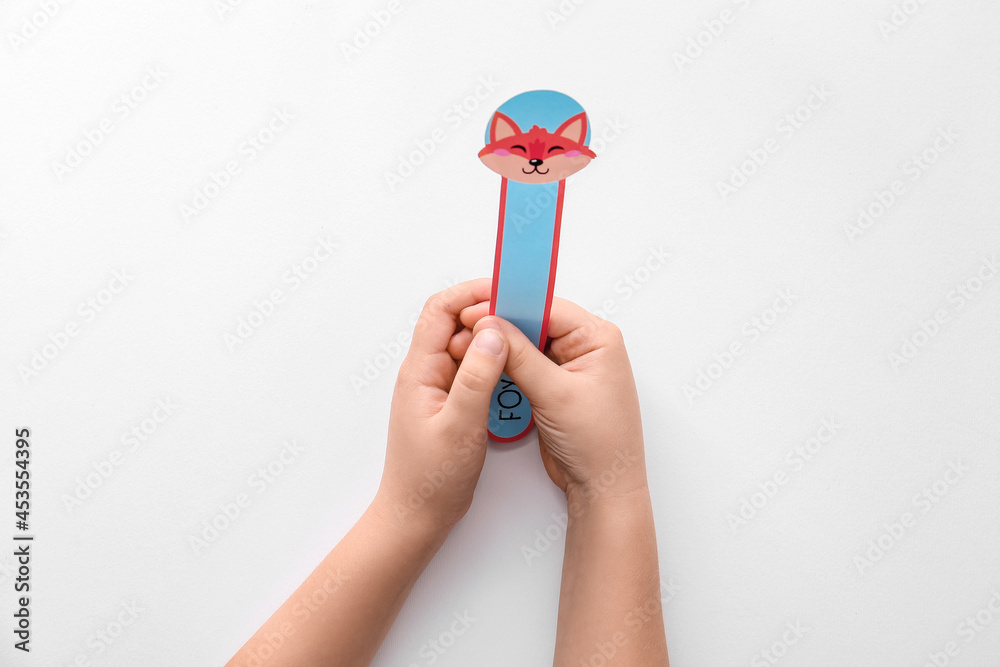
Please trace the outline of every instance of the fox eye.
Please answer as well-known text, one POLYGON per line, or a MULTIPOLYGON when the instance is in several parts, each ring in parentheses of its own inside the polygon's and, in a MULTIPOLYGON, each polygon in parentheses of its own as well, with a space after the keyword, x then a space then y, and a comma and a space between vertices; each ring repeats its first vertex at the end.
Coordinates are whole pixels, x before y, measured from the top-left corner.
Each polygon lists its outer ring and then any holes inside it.
POLYGON ((521 145, 515 145, 511 147, 511 150, 518 149, 526 153, 527 152, 525 147, 521 145))
POLYGON ((548 153, 551 153, 552 151, 559 150, 563 150, 563 147, 561 146, 554 146, 548 149, 548 153))

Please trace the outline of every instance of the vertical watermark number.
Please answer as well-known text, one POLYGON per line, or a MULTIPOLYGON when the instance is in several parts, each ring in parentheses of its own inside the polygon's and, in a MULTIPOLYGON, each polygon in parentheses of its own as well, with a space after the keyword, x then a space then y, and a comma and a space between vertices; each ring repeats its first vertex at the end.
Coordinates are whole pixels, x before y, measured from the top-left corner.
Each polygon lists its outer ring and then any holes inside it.
POLYGON ((16 429, 14 478, 15 498, 15 529, 13 549, 17 567, 16 577, 13 578, 16 602, 14 615, 15 623, 14 634, 17 640, 14 644, 14 649, 30 652, 30 569, 32 536, 28 534, 30 517, 30 430, 26 428, 16 429))

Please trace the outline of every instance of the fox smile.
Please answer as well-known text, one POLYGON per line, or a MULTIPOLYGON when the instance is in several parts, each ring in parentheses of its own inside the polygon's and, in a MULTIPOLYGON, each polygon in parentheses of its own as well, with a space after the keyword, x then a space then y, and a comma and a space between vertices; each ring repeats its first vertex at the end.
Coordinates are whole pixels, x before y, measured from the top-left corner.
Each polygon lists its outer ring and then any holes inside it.
POLYGON ((581 111, 564 122, 553 132, 535 124, 527 131, 522 131, 515 121, 500 111, 496 111, 488 129, 487 143, 479 152, 479 157, 488 168, 510 180, 532 184, 541 184, 559 181, 583 168, 596 156, 584 143, 588 137, 586 113, 581 111))

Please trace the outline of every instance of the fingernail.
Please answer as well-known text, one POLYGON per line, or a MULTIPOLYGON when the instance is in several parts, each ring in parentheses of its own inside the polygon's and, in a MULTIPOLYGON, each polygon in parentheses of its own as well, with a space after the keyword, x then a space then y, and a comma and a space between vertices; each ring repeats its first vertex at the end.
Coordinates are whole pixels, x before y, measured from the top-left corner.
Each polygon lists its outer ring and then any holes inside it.
POLYGON ((503 348, 503 342, 499 335, 492 330, 488 329, 484 329, 477 334, 475 342, 477 348, 494 355, 499 355, 503 348))

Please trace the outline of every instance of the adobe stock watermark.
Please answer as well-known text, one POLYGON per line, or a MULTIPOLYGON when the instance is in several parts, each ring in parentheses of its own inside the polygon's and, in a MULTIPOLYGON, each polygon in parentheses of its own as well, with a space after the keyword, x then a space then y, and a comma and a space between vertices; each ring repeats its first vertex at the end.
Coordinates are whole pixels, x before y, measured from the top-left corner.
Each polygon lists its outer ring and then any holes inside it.
POLYGON ((152 92, 160 87, 167 75, 161 64, 149 65, 140 76, 137 82, 112 100, 105 115, 85 128, 79 135, 66 146, 61 157, 51 162, 53 173, 59 183, 63 181, 90 158, 128 118, 132 116, 149 97, 152 92))
POLYGON ((170 398, 156 398, 155 405, 144 417, 134 424, 120 436, 121 446, 113 448, 107 455, 91 464, 90 469, 83 476, 77 475, 75 479, 75 485, 72 491, 62 495, 61 500, 67 513, 71 514, 77 509, 113 476, 120 466, 124 464, 130 454, 137 452, 140 448, 145 446, 162 425, 167 422, 177 408, 170 398))
POLYGON ((114 645, 119 642, 128 629, 135 625, 139 618, 146 610, 136 599, 129 602, 122 602, 116 610, 110 613, 111 619, 103 623, 93 632, 88 636, 84 643, 84 648, 78 652, 70 662, 60 663, 60 667, 89 667, 95 664, 90 660, 102 656, 114 645))
POLYGON ((613 661, 621 649, 627 645, 634 635, 643 629, 647 623, 654 619, 661 617, 664 607, 680 592, 680 587, 671 576, 666 583, 661 582, 658 596, 649 598, 641 604, 637 605, 626 614, 616 631, 610 637, 594 642, 594 652, 585 660, 581 659, 578 664, 582 667, 606 667, 619 663, 613 661))
POLYGON ((234 352, 239 349, 269 320, 274 317, 287 298, 313 277, 339 250, 340 245, 328 234, 318 239, 311 250, 305 256, 283 272, 280 285, 272 288, 262 297, 255 299, 249 311, 239 317, 235 326, 223 334, 223 341, 229 351, 234 352))
POLYGON ((291 120, 295 118, 294 114, 285 107, 273 109, 272 114, 258 129, 247 134, 240 144, 236 153, 227 160, 217 169, 210 169, 207 178, 193 188, 191 199, 183 201, 179 204, 180 217, 185 225, 190 225, 194 219, 199 217, 232 183, 235 178, 243 173, 245 168, 272 145, 278 137, 286 131, 291 120))
POLYGON ((786 623, 784 630, 779 638, 753 655, 750 661, 751 667, 770 667, 778 663, 787 656, 811 628, 804 627, 799 619, 786 623))
POLYGON ((589 147, 599 156, 608 150, 611 145, 615 143, 623 136, 630 125, 619 116, 616 115, 613 119, 606 119, 601 123, 599 127, 592 127, 589 147))
POLYGON ((291 612, 296 623, 282 623, 263 637, 248 654, 242 652, 234 660, 234 664, 240 667, 267 667, 272 659, 291 643, 291 639, 296 633, 297 628, 303 627, 312 615, 321 610, 323 605, 343 587, 345 583, 353 579, 352 574, 339 567, 334 571, 324 566, 318 581, 314 581, 312 574, 303 585, 310 585, 312 590, 293 605, 291 612))
POLYGON ((862 553, 854 556, 852 560, 861 577, 901 542, 903 538, 913 530, 918 519, 928 514, 940 504, 945 497, 969 472, 970 468, 959 458, 949 462, 948 466, 937 479, 914 494, 910 499, 914 511, 907 510, 898 515, 895 519, 882 525, 884 530, 869 542, 862 553))
POLYGON ((550 28, 554 31, 567 21, 570 17, 574 15, 579 7, 586 4, 587 0, 561 0, 556 4, 546 10, 544 14, 545 18, 548 23, 550 28))
POLYGON ((910 363, 938 337, 944 329, 957 319, 968 305, 995 283, 1000 267, 995 254, 984 258, 972 273, 949 290, 946 295, 947 306, 937 307, 932 314, 920 320, 903 339, 902 343, 887 353, 887 360, 892 369, 898 372, 900 368, 910 363))
POLYGON ((746 157, 732 167, 728 179, 716 181, 716 189, 723 202, 746 186, 780 148, 789 141, 808 123, 812 120, 817 112, 828 104, 833 95, 825 83, 811 86, 805 99, 791 111, 783 115, 775 122, 773 135, 746 151, 746 157))
POLYGON ((337 593, 347 581, 351 581, 354 577, 349 572, 345 572, 343 568, 338 566, 334 572, 328 566, 324 566, 321 579, 313 588, 311 593, 292 607, 292 616, 302 624, 314 613, 321 610, 322 606, 328 601, 329 597, 337 593))
POLYGON ((413 0, 388 0, 384 6, 373 11, 369 19, 355 28, 351 41, 341 41, 339 47, 347 63, 359 55, 373 43, 403 10, 411 4, 413 0))
POLYGON ((477 619, 466 609, 461 613, 456 611, 452 613, 452 619, 446 628, 435 637, 429 638, 419 647, 418 654, 422 661, 421 663, 411 662, 407 667, 420 667, 420 665, 433 665, 454 646, 461 637, 470 629, 477 619))
POLYGON ((407 321, 408 327, 401 331, 394 337, 380 344, 379 350, 365 359, 360 373, 356 372, 351 374, 349 380, 356 396, 360 395, 364 389, 369 388, 381 375, 385 371, 391 367, 393 363, 407 352, 412 336, 412 331, 415 326, 421 311, 417 310, 411 313, 407 321))
POLYGON ((885 217, 890 210, 908 190, 907 182, 917 183, 941 157, 953 147, 959 137, 952 127, 939 126, 936 130, 936 135, 926 147, 919 152, 912 155, 904 162, 901 170, 903 178, 895 178, 882 188, 876 189, 870 200, 859 208, 853 221, 844 222, 844 232, 848 241, 853 243, 885 217))
POLYGON ((570 517, 579 517, 587 506, 602 498, 607 497, 609 492, 614 490, 619 480, 635 467, 643 465, 644 459, 632 452, 617 447, 614 452, 615 457, 609 467, 592 479, 577 486, 583 498, 582 503, 571 502, 567 508, 570 517))
POLYGON ((618 448, 615 452, 615 458, 609 468, 588 483, 580 487, 584 499, 583 503, 574 501, 569 504, 566 512, 550 514, 553 521, 543 528, 533 531, 534 540, 521 546, 520 551, 528 566, 550 550, 554 544, 565 536, 570 517, 579 517, 586 506, 604 496, 608 491, 613 489, 618 480, 628 471, 641 463, 640 457, 618 448))
POLYGON ((782 487, 787 485, 794 473, 800 471, 818 456, 825 446, 830 444, 843 429, 843 424, 839 423, 836 416, 824 418, 814 433, 803 442, 787 450, 782 459, 782 465, 762 482, 758 484, 757 489, 741 497, 738 509, 726 515, 726 521, 734 535, 739 529, 745 527, 765 509, 777 495, 782 487))
POLYGON ((710 360, 698 368, 693 379, 681 387, 682 392, 691 406, 707 392, 726 374, 735 366, 736 362, 750 350, 752 346, 774 328, 778 321, 784 317, 803 296, 790 288, 777 291, 771 305, 744 321, 740 329, 740 335, 720 352, 716 352, 710 360))
POLYGON ((42 32, 56 16, 61 14, 64 7, 69 4, 71 0, 39 0, 36 4, 36 9, 29 14, 22 17, 18 31, 8 31, 8 41, 15 53, 20 53, 21 49, 42 32))
MULTIPOLYGON (((412 333, 416 325, 422 310, 414 310, 407 319, 407 326, 394 336, 382 342, 377 351, 365 358, 360 372, 352 373, 349 380, 356 396, 360 395, 363 390, 370 388, 395 361, 406 354, 412 338, 412 333)), ((444 288, 449 289, 458 283, 455 279, 446 279, 444 288)))
POLYGON ((616 296, 604 299, 601 303, 601 307, 592 312, 603 319, 607 319, 609 315, 614 315, 622 303, 629 300, 649 282, 653 275, 665 266, 670 256, 662 245, 649 246, 646 257, 632 270, 624 274, 613 286, 613 291, 616 296))
POLYGON ((423 473, 423 478, 416 487, 411 489, 407 496, 395 504, 395 515, 401 521, 406 521, 411 514, 420 510, 471 458, 481 451, 487 436, 486 427, 479 427, 454 447, 448 458, 443 461, 439 467, 432 471, 423 473))
POLYGON ((522 544, 521 552, 528 566, 532 566, 534 562, 551 549, 554 544, 564 538, 567 530, 569 517, 567 512, 550 514, 552 521, 543 528, 534 530, 535 539, 529 544, 522 544))
POLYGON ((47 341, 32 350, 30 358, 26 364, 18 364, 17 370, 22 382, 26 386, 48 368, 65 351, 72 341, 82 334, 118 297, 135 279, 126 268, 112 271, 112 276, 103 287, 80 302, 76 311, 77 317, 71 317, 63 325, 48 334, 47 341))
POLYGON ((384 180, 390 192, 393 192, 435 153, 439 145, 446 141, 449 133, 454 131, 477 112, 485 101, 489 99, 502 84, 494 80, 492 75, 481 75, 471 93, 456 101, 443 112, 441 121, 444 125, 439 124, 423 136, 413 141, 414 148, 407 153, 398 154, 395 169, 384 171, 384 180))
POLYGON ((214 0, 213 7, 217 17, 220 21, 224 21, 228 16, 234 13, 239 8, 244 5, 246 0, 214 0))
MULTIPOLYGON (((555 204, 556 196, 550 188, 538 188, 535 194, 524 199, 523 206, 519 208, 512 208, 509 203, 505 211, 505 225, 512 225, 517 233, 522 233, 526 227, 530 226, 541 220, 550 222, 552 218, 552 208, 555 204)), ((611 144, 615 143, 629 126, 617 116, 612 120, 606 120, 600 128, 592 128, 589 147, 600 157, 611 144)), ((572 175, 567 178, 568 182, 576 177, 572 175)))
POLYGON ((675 64, 680 72, 692 65, 711 47, 719 40, 726 31, 728 26, 732 25, 742 13, 746 9, 752 4, 752 0, 731 0, 736 9, 728 8, 722 9, 717 15, 703 21, 699 31, 688 38, 685 47, 681 50, 675 50, 672 55, 675 64))
POLYGON ((980 608, 963 618, 957 625, 954 631, 957 638, 948 641, 938 649, 930 651, 927 655, 927 659, 920 667, 946 667, 952 664, 953 659, 960 656, 963 648, 968 646, 980 636, 996 621, 1000 618, 1000 587, 995 587, 990 591, 991 596, 980 608), (957 640, 962 639, 962 644, 957 640))
POLYGON ((246 484, 247 489, 239 493, 231 500, 221 504, 218 511, 209 518, 202 521, 200 527, 188 536, 188 542, 195 557, 202 555, 227 531, 232 527, 253 503, 254 498, 263 495, 297 460, 306 449, 294 440, 286 440, 277 455, 265 465, 260 467, 248 477, 246 484))
POLYGON ((876 26, 884 40, 888 40, 892 35, 898 32, 910 22, 923 7, 927 4, 928 0, 902 0, 902 2, 894 3, 890 14, 876 22, 876 26))

